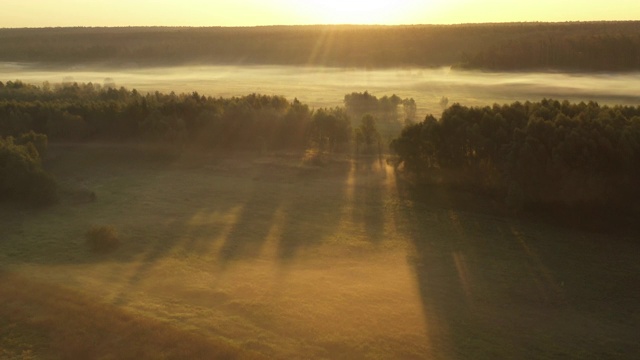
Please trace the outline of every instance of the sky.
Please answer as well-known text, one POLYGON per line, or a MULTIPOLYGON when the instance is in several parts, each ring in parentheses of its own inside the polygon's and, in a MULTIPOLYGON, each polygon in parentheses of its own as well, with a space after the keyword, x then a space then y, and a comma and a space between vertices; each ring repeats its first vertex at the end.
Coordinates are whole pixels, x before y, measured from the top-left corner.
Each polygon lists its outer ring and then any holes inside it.
POLYGON ((0 27, 119 26, 251 26, 274 25, 329 24, 452 24, 467 23, 539 21, 550 22, 612 20, 640 20, 640 0, 543 0, 529 1, 507 0, 368 0, 364 1, 336 0, 118 0, 2 0, 0 15, 0 27))

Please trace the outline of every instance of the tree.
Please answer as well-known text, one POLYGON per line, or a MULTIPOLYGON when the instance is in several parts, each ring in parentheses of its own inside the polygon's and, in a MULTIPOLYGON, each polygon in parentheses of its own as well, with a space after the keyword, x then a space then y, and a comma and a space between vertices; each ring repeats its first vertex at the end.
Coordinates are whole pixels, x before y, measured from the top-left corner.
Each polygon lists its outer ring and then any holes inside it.
POLYGON ((349 118, 343 109, 339 108, 333 108, 327 109, 323 108, 314 112, 310 126, 309 138, 318 147, 320 151, 326 151, 331 152, 343 150, 348 143, 351 136, 351 127, 349 118))
POLYGON ((35 205, 42 205, 49 204, 55 201, 57 197, 57 193, 56 184, 53 178, 42 169, 40 156, 33 142, 28 142, 24 144, 16 144, 13 138, 9 137, 5 139, 0 138, 0 200, 5 200, 23 202, 29 203, 35 205))
POLYGON ((415 121, 417 112, 417 106, 415 101, 413 98, 403 99, 402 102, 404 113, 404 117, 405 123, 412 123, 415 121))
POLYGON ((366 115, 361 118, 361 124, 355 131, 356 148, 356 152, 359 152, 360 148, 360 145, 362 145, 362 151, 365 153, 370 154, 377 151, 379 155, 381 152, 381 137, 376 127, 375 120, 373 116, 369 114, 366 115))

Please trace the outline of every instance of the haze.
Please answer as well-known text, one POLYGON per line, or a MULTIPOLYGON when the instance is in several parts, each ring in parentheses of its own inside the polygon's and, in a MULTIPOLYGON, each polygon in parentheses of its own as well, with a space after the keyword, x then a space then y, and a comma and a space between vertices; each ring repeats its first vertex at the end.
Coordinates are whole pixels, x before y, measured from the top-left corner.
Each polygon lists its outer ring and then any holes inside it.
POLYGON ((145 92, 197 92, 209 96, 220 97, 241 96, 252 93, 260 93, 270 95, 282 95, 290 99, 297 98, 315 108, 342 106, 344 95, 353 91, 366 91, 379 96, 396 94, 403 98, 415 98, 418 108, 418 119, 428 114, 438 115, 442 110, 440 101, 444 96, 452 103, 479 106, 496 103, 510 103, 516 101, 538 100, 544 97, 577 101, 596 101, 609 104, 634 104, 638 102, 640 91, 640 73, 598 74, 580 73, 570 74, 535 72, 509 73, 466 71, 453 70, 449 68, 427 69, 388 69, 370 70, 312 67, 284 66, 190 66, 150 68, 112 69, 94 69, 81 67, 67 70, 55 70, 11 63, 0 63, 0 79, 18 79, 33 84, 71 82, 102 84, 106 81, 145 92))
POLYGON ((640 2, 621 0, 588 2, 575 0, 559 1, 546 0, 536 1, 471 0, 441 0, 421 1, 415 0, 393 1, 300 1, 288 0, 260 1, 256 0, 218 1, 187 0, 181 1, 165 0, 155 1, 99 0, 83 2, 72 0, 37 0, 29 1, 12 0, 3 2, 3 10, 0 14, 0 27, 126 26, 243 26, 321 24, 442 24, 502 22, 634 20, 640 13, 640 2))
POLYGON ((4 0, 0 17, 0 359, 603 359, 635 360, 639 353, 640 224, 640 20, 640 1, 387 0, 383 1, 207 0, 4 0), (378 24, 389 26, 273 26, 269 25, 378 24), (461 24, 465 25, 390 26, 406 24, 461 24))

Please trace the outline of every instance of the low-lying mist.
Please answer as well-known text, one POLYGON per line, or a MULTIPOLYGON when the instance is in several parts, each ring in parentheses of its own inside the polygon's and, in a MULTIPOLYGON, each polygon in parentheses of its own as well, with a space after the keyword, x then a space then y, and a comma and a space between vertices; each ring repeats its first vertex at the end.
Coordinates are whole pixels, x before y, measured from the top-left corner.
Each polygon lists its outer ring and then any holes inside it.
POLYGON ((640 73, 570 73, 558 73, 524 72, 504 73, 454 70, 449 68, 405 68, 374 70, 338 68, 282 66, 196 66, 118 69, 77 67, 62 71, 32 64, 0 63, 0 80, 5 81, 20 79, 25 82, 40 85, 46 81, 51 83, 72 82, 89 82, 134 88, 139 91, 188 92, 196 91, 202 94, 218 97, 240 96, 252 93, 271 95, 282 95, 290 99, 296 98, 316 108, 342 105, 344 95, 356 91, 367 91, 376 95, 390 95, 395 93, 402 98, 414 98, 417 102, 419 119, 428 114, 438 115, 442 110, 441 98, 447 98, 449 104, 456 103, 473 106, 550 98, 574 101, 595 101, 605 104, 636 105, 640 100, 640 73))

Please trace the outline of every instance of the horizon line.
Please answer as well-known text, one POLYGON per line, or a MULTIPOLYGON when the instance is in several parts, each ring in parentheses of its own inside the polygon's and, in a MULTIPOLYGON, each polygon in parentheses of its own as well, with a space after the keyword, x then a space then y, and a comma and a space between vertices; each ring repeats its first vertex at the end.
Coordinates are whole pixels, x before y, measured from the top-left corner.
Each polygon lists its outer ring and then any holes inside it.
POLYGON ((202 25, 198 26, 194 25, 125 25, 103 26, 79 25, 70 25, 31 27, 27 26, 19 27, 0 27, 0 30, 11 29, 15 30, 26 29, 73 29, 86 28, 90 29, 139 28, 191 28, 195 29, 212 28, 225 28, 229 29, 240 28, 248 29, 253 28, 286 27, 390 27, 399 27, 440 26, 444 27, 463 26, 491 25, 546 24, 578 24, 601 23, 629 23, 640 22, 640 20, 567 20, 565 21, 529 21, 495 22, 446 23, 426 23, 404 24, 362 24, 354 23, 332 24, 282 24, 260 25, 202 25))

